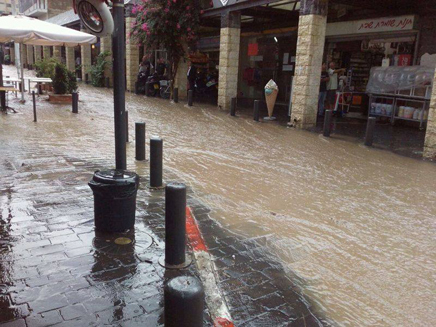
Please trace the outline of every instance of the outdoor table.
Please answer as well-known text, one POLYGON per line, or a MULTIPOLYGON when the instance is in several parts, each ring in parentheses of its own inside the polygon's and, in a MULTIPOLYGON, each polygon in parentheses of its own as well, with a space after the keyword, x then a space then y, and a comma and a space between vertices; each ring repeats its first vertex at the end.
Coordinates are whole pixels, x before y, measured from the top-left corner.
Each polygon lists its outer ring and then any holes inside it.
MULTIPOLYGON (((9 92, 16 92, 20 91, 12 86, 3 86, 1 87, 0 88, 0 93, 9 92)), ((4 108, 0 108, 0 110, 3 110, 10 109, 15 112, 16 111, 12 108, 10 108, 6 103, 6 107, 4 108)))
MULTIPOLYGON (((19 89, 18 85, 22 81, 18 78, 5 77, 4 79, 3 77, 3 82, 6 83, 10 83, 16 88, 14 89, 19 89)), ((17 92, 19 92, 19 90, 15 90, 15 96, 17 96, 17 92)))
MULTIPOLYGON (((37 83, 37 85, 41 84, 42 83, 52 83, 52 79, 48 78, 28 78, 29 95, 31 92, 31 88, 30 84, 33 83, 37 83)), ((38 96, 39 94, 39 88, 37 88, 38 90, 38 96)))

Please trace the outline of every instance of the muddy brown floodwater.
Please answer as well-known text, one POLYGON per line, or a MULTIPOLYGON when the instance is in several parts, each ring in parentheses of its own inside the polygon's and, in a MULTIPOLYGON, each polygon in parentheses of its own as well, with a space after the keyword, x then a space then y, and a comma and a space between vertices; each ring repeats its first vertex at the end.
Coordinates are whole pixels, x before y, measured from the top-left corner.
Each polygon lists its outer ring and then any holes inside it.
MULTIPOLYGON (((146 120, 148 136, 159 135, 164 138, 165 168, 172 171, 193 188, 198 198, 212 209, 211 216, 229 230, 245 237, 268 236, 270 250, 279 257, 290 274, 298 274, 303 293, 334 326, 431 326, 436 320, 436 164, 403 157, 385 151, 370 149, 348 140, 326 139, 313 133, 291 129, 271 123, 255 123, 248 117, 231 118, 228 114, 209 106, 196 105, 192 108, 158 99, 151 99, 127 94, 127 107, 129 111, 131 140, 133 136, 134 121, 146 120)), ((85 157, 90 153, 113 157, 113 115, 111 91, 82 86, 79 114, 73 118, 67 109, 59 109, 55 116, 43 112, 37 128, 47 133, 46 147, 85 157)), ((134 142, 128 145, 129 168, 134 170, 134 142)), ((20 136, 31 137, 34 128, 21 126, 20 136)), ((31 122, 31 105, 27 104, 25 108, 17 105, 31 122)))

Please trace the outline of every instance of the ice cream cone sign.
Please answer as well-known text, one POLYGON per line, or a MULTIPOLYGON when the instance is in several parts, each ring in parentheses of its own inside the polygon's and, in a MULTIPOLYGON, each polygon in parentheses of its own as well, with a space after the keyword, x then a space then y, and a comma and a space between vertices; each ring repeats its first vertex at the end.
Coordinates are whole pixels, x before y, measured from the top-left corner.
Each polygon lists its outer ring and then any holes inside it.
POLYGON ((277 97, 278 93, 278 87, 276 83, 271 79, 265 86, 265 95, 268 112, 268 116, 269 120, 274 119, 272 116, 277 97))

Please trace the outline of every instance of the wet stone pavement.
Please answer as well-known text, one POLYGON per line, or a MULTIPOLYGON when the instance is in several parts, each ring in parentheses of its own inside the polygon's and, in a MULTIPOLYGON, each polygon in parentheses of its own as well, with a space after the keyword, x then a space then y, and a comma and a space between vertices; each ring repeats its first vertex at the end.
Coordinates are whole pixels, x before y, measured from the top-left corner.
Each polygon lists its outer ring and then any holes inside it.
MULTIPOLYGON (((180 274, 196 275, 194 265, 183 271, 166 271, 156 262, 163 255, 164 219, 164 197, 162 191, 150 193, 143 179, 138 195, 137 218, 134 231, 109 235, 94 233, 92 194, 86 184, 91 177, 90 173, 101 166, 73 158, 34 153, 32 159, 13 159, 3 155, 1 170, 0 203, 1 207, 0 224, 0 326, 95 326, 99 325, 122 326, 157 326, 162 324, 163 301, 163 285, 165 281, 180 274), (119 237, 127 237, 135 242, 125 245, 117 245, 114 240, 119 237), (19 167, 14 166, 19 161, 19 167)), ((211 325, 206 311, 205 326, 211 325)))
MULTIPOLYGON (((113 166, 113 155, 92 145, 93 134, 89 132, 99 118, 96 111, 80 112, 73 125, 58 123, 71 119, 69 108, 49 105, 41 97, 38 101, 38 111, 42 119, 35 125, 31 120, 30 101, 25 105, 11 102, 20 113, 0 117, 0 280, 0 326, 159 326, 163 324, 163 285, 167 279, 180 275, 198 275, 194 264, 184 271, 165 270, 157 262, 164 252, 164 191, 148 191, 148 162, 135 162, 129 155, 128 168, 141 174, 141 182, 137 200, 136 228, 128 233, 113 235, 104 235, 94 232, 92 192, 87 184, 95 170, 113 166), (119 245, 115 241, 118 237, 127 237, 133 241, 129 245, 119 245)), ((215 262, 219 287, 226 301, 236 326, 316 326, 329 325, 298 289, 296 281, 267 250, 268 237, 242 238, 224 229, 209 216, 209 209, 196 199, 194 192, 188 186, 188 201, 215 262)), ((163 170, 166 182, 179 179, 170 171, 163 170)), ((205 326, 212 326, 207 310, 204 315, 205 326)), ((82 86, 87 96, 91 96, 94 88, 82 86)), ((103 140, 112 140, 113 134, 108 131, 103 140)), ((128 148, 132 153, 133 141, 128 148)))

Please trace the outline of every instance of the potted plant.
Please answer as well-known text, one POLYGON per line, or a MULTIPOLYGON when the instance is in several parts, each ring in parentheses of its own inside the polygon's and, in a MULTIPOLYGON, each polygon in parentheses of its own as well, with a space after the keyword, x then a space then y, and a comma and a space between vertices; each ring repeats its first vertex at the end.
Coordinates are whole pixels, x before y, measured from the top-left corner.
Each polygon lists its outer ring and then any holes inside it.
POLYGON ((105 85, 105 78, 104 74, 106 67, 111 63, 106 59, 110 54, 109 50, 101 53, 97 56, 96 63, 90 67, 89 74, 90 74, 91 82, 92 85, 98 87, 104 87, 105 85))
POLYGON ((54 75, 52 79, 53 93, 49 95, 49 101, 53 103, 72 103, 72 92, 77 90, 77 83, 76 78, 74 72, 69 71, 64 64, 56 63, 54 71, 54 75))
MULTIPOLYGON (((54 77, 56 64, 60 63, 54 58, 45 58, 34 63, 36 73, 36 77, 45 78, 49 78, 53 79, 54 77)), ((52 91, 52 87, 50 85, 44 84, 40 84, 41 90, 52 91)))

